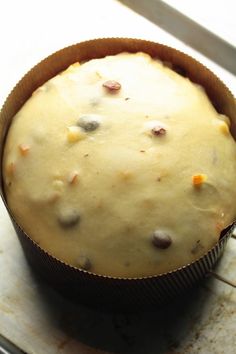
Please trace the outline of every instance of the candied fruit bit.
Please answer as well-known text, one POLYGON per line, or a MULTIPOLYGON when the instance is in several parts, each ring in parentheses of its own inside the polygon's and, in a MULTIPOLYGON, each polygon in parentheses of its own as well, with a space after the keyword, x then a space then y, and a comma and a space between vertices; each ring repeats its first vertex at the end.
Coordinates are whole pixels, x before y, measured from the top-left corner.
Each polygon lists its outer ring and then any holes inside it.
POLYGON ((20 144, 18 148, 19 148, 20 153, 22 156, 26 156, 29 152, 30 148, 29 145, 25 144, 20 144))
POLYGON ((109 80, 103 83, 103 87, 104 87, 109 91, 117 91, 121 89, 121 84, 118 82, 114 80, 109 80))
POLYGON ((78 179, 79 173, 76 171, 74 171, 69 175, 68 180, 69 184, 74 185, 77 183, 78 183, 78 179))
POLYGON ((229 133, 229 127, 227 123, 223 121, 220 121, 219 124, 219 128, 222 133, 226 135, 230 134, 229 133))
POLYGON ((166 134, 166 129, 164 127, 160 126, 156 126, 154 127, 153 127, 151 131, 154 136, 162 136, 166 134))
POLYGON ((204 174, 196 174, 198 175, 193 175, 192 178, 192 182, 194 186, 200 186, 207 180, 207 176, 204 174))
POLYGON ((144 123, 144 133, 150 137, 153 138, 153 136, 158 137, 158 136, 160 137, 166 135, 167 131, 167 126, 160 121, 156 120, 149 120, 144 123))
POLYGON ((164 232, 166 231, 156 230, 152 235, 151 240, 152 238, 152 244, 156 247, 161 249, 165 249, 169 247, 172 243, 172 240, 168 233, 164 232))
POLYGON ((216 228, 217 232, 221 233, 220 232, 224 229, 224 223, 222 221, 218 221, 216 224, 216 228))
POLYGON ((80 127, 75 126, 71 126, 66 129, 68 129, 67 136, 68 142, 73 143, 77 142, 81 140, 85 139, 86 135, 80 128, 80 127))

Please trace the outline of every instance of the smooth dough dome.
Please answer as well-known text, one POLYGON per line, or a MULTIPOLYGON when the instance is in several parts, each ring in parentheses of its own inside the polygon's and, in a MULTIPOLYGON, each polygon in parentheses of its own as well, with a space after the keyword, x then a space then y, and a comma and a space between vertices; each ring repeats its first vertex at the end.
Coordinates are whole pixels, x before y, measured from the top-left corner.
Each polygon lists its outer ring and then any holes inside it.
POLYGON ((156 275, 175 269, 195 260, 205 253, 218 241, 221 231, 234 220, 236 213, 236 144, 229 130, 229 119, 216 112, 202 87, 193 83, 144 53, 122 53, 117 55, 89 61, 82 64, 76 63, 38 88, 15 116, 9 131, 5 145, 3 166, 4 186, 8 204, 16 220, 31 238, 52 255, 71 265, 103 275, 123 277, 138 277, 156 275))

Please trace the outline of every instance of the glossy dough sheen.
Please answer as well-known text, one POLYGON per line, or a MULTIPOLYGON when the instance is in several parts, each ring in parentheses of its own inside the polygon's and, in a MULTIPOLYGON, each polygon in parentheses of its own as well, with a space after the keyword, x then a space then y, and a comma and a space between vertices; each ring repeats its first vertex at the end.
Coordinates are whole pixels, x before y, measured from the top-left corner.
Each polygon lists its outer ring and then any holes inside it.
POLYGON ((123 53, 118 55, 90 61, 81 65, 75 64, 59 75, 49 81, 36 91, 14 118, 6 143, 3 168, 7 201, 17 221, 32 238, 51 254, 68 263, 104 275, 127 277, 136 277, 159 274, 177 268, 198 258, 216 243, 223 228, 234 220, 236 213, 236 144, 229 132, 227 117, 218 114, 208 99, 203 89, 143 53, 131 54, 123 53))

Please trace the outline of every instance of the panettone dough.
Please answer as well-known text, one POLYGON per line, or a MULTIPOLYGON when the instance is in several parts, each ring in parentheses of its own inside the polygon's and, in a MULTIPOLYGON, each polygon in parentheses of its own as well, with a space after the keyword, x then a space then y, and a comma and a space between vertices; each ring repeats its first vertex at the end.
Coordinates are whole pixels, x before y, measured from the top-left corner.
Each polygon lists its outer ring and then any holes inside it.
POLYGON ((218 240, 222 229, 234 220, 236 213, 236 144, 229 131, 229 122, 226 116, 218 114, 209 100, 203 88, 195 84, 143 53, 121 54, 75 64, 37 89, 14 118, 5 145, 3 168, 5 192, 9 206, 18 222, 31 238, 51 254, 70 264, 99 274, 124 277, 136 277, 160 274, 194 261, 210 249, 218 240))

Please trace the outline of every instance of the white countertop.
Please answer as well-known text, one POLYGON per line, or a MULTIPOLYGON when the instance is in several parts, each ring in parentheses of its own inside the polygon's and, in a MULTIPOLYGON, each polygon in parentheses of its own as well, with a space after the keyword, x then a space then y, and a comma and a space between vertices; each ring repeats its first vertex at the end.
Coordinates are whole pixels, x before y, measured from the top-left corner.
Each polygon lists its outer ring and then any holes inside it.
MULTIPOLYGON (((127 315, 104 314, 77 306, 65 300, 41 283, 31 272, 24 258, 21 248, 2 202, 0 204, 0 333, 29 354, 54 354, 58 353, 69 354, 118 353, 153 354, 165 353, 180 354, 211 354, 234 353, 236 345, 235 333, 236 327, 236 290, 213 279, 206 280, 201 287, 184 299, 164 309, 150 313, 127 315)), ((234 76, 160 28, 138 15, 115 0, 109 0, 29 1, 24 0, 18 1, 9 0, 0 4, 1 18, 0 27, 2 51, 0 62, 1 83, 0 88, 0 105, 4 100, 8 93, 23 74, 40 60, 58 49, 83 40, 101 37, 132 37, 149 39, 176 47, 195 57, 215 72, 229 87, 236 95, 236 81, 234 76)), ((236 279, 236 240, 230 240, 218 270, 222 274, 234 280, 236 279)))

